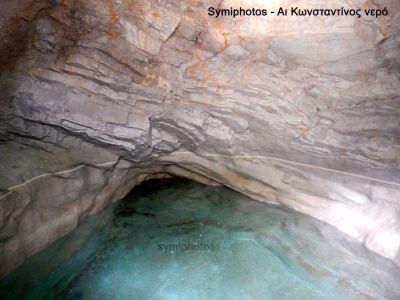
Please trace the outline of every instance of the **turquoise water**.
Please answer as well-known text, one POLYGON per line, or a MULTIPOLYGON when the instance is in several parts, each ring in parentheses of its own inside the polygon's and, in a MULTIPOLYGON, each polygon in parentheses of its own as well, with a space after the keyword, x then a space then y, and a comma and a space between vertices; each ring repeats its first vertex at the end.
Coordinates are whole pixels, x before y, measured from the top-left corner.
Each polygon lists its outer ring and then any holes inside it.
POLYGON ((400 271, 390 262, 364 249, 361 245, 321 222, 295 212, 257 202, 226 188, 205 186, 200 184, 183 180, 173 180, 164 182, 150 181, 135 189, 125 199, 81 224, 77 230, 31 258, 20 268, 0 283, 0 299, 242 299, 387 299, 400 300, 400 271))

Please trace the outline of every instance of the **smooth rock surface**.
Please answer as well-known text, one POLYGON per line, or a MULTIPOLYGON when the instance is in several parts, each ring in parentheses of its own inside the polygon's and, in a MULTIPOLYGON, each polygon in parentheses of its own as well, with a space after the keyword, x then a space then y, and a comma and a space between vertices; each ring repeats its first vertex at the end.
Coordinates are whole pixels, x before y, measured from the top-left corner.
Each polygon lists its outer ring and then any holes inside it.
MULTIPOLYGON (((0 5, 0 250, 0 276, 8 273, 34 253, 74 229, 81 220, 123 197, 132 187, 145 179, 178 175, 208 183, 225 185, 258 200, 285 205, 331 224, 360 241, 368 248, 400 264, 400 9, 398 0, 301 1, 301 7, 387 8, 390 13, 385 17, 322 17, 212 18, 207 15, 208 6, 267 6, 263 1, 202 1, 34 0, 3 0, 0 5)), ((300 1, 274 1, 267 5, 275 7, 300 5, 300 1)))

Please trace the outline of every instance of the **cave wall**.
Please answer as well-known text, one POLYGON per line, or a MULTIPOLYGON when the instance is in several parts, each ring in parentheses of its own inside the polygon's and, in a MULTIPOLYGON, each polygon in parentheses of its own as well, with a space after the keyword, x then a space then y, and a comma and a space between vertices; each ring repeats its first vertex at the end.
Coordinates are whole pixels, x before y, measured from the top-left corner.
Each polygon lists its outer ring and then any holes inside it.
POLYGON ((207 7, 265 6, 264 1, 102 0, 2 0, 0 18, 0 276, 6 274, 22 263, 24 259, 75 228, 80 221, 122 197, 136 184, 149 178, 179 175, 210 184, 222 184, 264 202, 285 205, 327 222, 364 243, 366 247, 400 264, 400 2, 395 0, 273 1, 274 6, 388 8, 389 16, 379 18, 322 17, 214 18, 207 15, 207 7))

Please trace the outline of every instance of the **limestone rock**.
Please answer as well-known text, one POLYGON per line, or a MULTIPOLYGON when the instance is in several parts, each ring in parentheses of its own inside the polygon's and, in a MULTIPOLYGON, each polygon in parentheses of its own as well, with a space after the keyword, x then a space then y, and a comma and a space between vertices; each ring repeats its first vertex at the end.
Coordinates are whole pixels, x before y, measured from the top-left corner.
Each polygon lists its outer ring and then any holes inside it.
MULTIPOLYGON (((177 175, 191 178, 209 184, 222 184, 261 201, 288 206, 331 224, 362 242, 370 249, 400 264, 400 6, 398 1, 374 0, 301 1, 301 7, 340 8, 387 8, 390 14, 385 17, 264 17, 214 18, 207 15, 208 6, 230 6, 223 1, 166 1, 72 0, 59 1, 35 0, 3 0, 0 12, 0 73, 0 275, 4 275, 23 262, 25 258, 75 228, 81 219, 120 199, 136 184, 149 178, 177 175)), ((264 1, 239 1, 231 1, 236 6, 265 6, 264 1)), ((272 1, 275 10, 280 6, 300 5, 298 1, 272 1)))

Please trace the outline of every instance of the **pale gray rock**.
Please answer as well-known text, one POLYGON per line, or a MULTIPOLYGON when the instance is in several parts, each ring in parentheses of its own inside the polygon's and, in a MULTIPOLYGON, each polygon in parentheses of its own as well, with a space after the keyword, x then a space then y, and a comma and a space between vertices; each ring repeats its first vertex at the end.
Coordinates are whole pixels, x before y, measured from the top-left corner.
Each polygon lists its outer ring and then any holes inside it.
MULTIPOLYGON (((149 178, 184 176, 204 183, 224 185, 264 202, 287 206, 329 223, 363 243, 368 248, 400 264, 400 4, 396 1, 374 0, 301 1, 302 6, 329 8, 351 7, 388 8, 389 16, 379 18, 323 17, 212 18, 207 15, 208 6, 230 6, 222 1, 126 1, 112 0, 92 1, 2 0, 0 14, 0 267, 0 276, 4 276, 31 255, 72 230, 87 216, 95 213, 126 195, 133 186, 149 178)), ((265 1, 238 1, 234 5, 265 6, 265 1)), ((298 1, 273 1, 274 6, 300 5, 298 1)))

